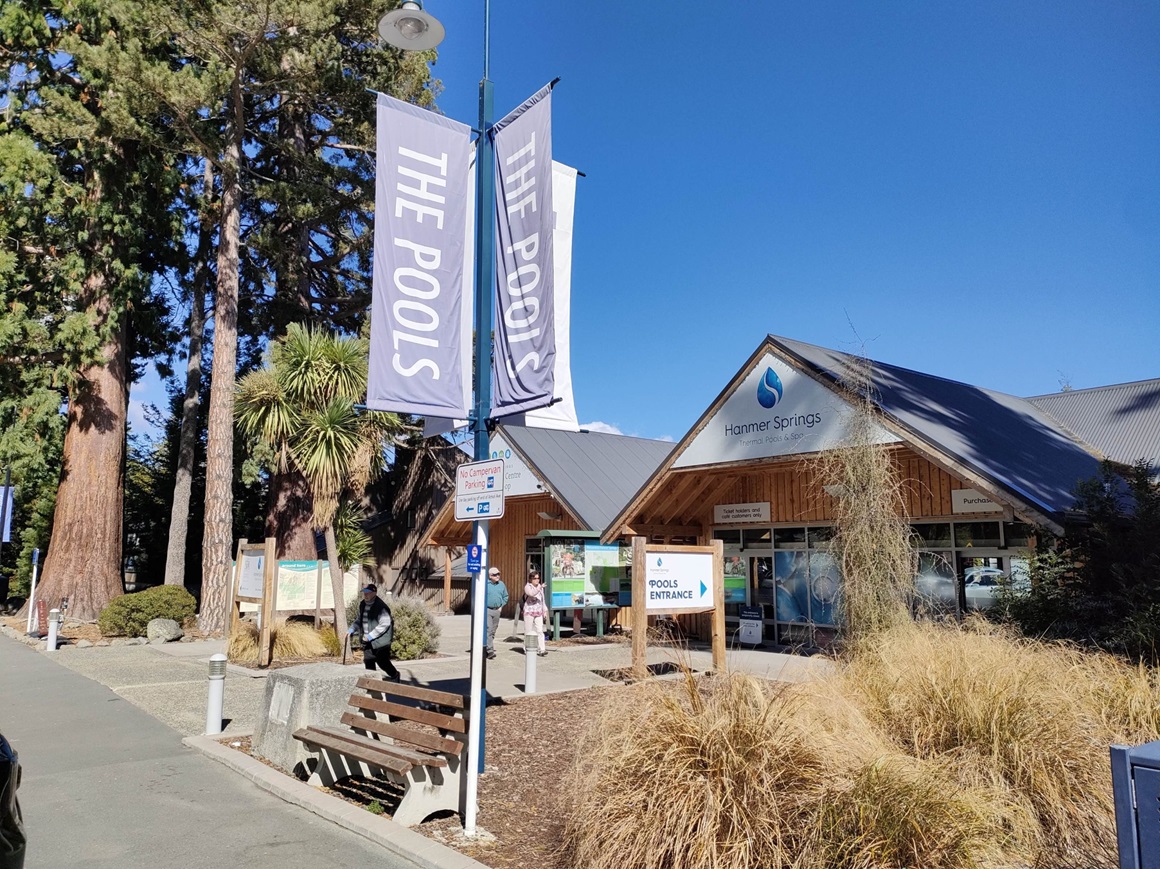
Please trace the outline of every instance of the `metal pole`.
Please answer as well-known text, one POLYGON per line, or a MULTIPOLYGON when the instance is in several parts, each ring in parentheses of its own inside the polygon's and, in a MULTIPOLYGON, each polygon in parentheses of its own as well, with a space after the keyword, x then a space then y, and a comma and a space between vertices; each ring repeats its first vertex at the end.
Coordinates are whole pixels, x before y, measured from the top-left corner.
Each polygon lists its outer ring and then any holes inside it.
MULTIPOLYGON (((487 424, 490 413, 493 295, 495 276, 494 197, 494 154, 489 132, 493 116, 493 85, 489 78, 490 56, 490 0, 484 0, 484 69, 479 88, 479 136, 476 153, 476 226, 475 249, 474 326, 476 339, 473 390, 475 403, 472 424, 474 439, 474 459, 480 462, 489 456, 489 439, 487 424)), ((476 833, 478 776, 484 769, 485 699, 483 681, 487 572, 489 565, 487 520, 474 522, 474 539, 482 548, 483 557, 480 572, 473 578, 472 615, 471 693, 464 826, 465 835, 471 837, 476 833)))
POLYGON ((220 653, 215 653, 209 660, 208 692, 205 735, 216 735, 222 732, 224 697, 224 682, 226 674, 227 655, 220 653))
POLYGON ((8 524, 10 520, 8 513, 8 508, 11 489, 11 466, 6 466, 5 471, 4 487, 0 492, 0 563, 2 563, 3 544, 7 541, 9 535, 6 533, 8 524))
POLYGON ((53 609, 49 611, 48 628, 48 634, 46 648, 47 651, 52 652, 57 650, 58 634, 60 621, 62 620, 60 609, 53 609))
POLYGON ((26 629, 26 633, 31 634, 32 630, 33 616, 35 605, 35 599, 38 571, 39 549, 35 547, 32 558, 32 573, 29 598, 28 603, 28 616, 26 629))
POLYGON ((542 639, 542 634, 536 633, 527 633, 524 637, 525 659, 525 694, 536 694, 536 676, 537 664, 536 660, 539 650, 539 645, 542 639))

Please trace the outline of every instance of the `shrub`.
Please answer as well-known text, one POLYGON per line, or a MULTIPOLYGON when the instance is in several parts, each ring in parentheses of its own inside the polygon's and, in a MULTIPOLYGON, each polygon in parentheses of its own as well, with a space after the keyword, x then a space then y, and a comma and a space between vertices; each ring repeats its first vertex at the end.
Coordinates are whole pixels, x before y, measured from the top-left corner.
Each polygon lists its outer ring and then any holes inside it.
MULTIPOLYGON (((332 654, 322 634, 309 623, 297 621, 280 621, 272 625, 273 651, 273 660, 298 660, 325 657, 332 654)), ((258 649, 259 629, 253 621, 243 621, 230 637, 228 656, 231 661, 242 663, 256 663, 258 659, 258 649)))
POLYGON ((325 646, 329 655, 338 657, 342 654, 342 643, 340 643, 335 632, 333 625, 328 624, 324 624, 320 630, 320 638, 325 646))
POLYGON ((438 642, 441 631, 428 604, 418 597, 403 597, 386 601, 390 607, 394 624, 394 636, 392 644, 392 657, 398 660, 411 660, 434 654, 438 649, 438 642))
POLYGON ((196 603, 194 597, 181 586, 158 586, 144 591, 123 595, 111 601, 99 615, 98 624, 101 633, 106 636, 144 636, 149 621, 156 618, 171 619, 181 624, 195 615, 196 603))

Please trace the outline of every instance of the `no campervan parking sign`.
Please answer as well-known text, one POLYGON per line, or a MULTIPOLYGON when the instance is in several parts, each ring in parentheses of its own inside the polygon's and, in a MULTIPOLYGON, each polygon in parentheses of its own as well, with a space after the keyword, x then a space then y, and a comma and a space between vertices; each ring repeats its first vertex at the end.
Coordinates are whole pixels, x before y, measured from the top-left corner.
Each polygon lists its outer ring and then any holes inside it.
POLYGON ((456 521, 465 521, 484 520, 502 517, 504 513, 504 475, 505 471, 503 459, 491 459, 478 462, 466 463, 458 467, 456 476, 455 515, 456 521))

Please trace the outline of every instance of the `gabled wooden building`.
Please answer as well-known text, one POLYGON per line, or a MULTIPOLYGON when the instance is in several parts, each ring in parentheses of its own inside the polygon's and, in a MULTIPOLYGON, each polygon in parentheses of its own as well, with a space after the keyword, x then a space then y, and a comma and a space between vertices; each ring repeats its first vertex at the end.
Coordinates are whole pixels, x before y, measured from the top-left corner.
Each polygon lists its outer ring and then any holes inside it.
POLYGON ((728 615, 736 619, 742 606, 760 607, 767 640, 780 644, 824 644, 832 637, 841 588, 839 570, 823 544, 830 538, 836 492, 826 489, 818 472, 819 457, 848 441, 853 405, 846 384, 856 370, 868 375, 873 416, 873 440, 888 448, 905 486, 907 514, 921 543, 919 589, 933 606, 954 614, 990 605, 1000 577, 1020 574, 1035 525, 1062 532, 1072 506, 1075 483, 1098 474, 1100 457, 1041 410, 1023 399, 783 338, 768 336, 665 460, 604 530, 604 543, 635 535, 681 535, 702 543, 719 538, 725 546, 728 615))

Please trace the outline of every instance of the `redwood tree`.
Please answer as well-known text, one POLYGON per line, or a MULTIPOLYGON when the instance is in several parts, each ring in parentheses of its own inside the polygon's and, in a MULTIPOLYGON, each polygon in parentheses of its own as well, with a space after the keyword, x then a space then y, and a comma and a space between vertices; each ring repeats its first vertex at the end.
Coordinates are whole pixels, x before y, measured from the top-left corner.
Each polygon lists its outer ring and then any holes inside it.
POLYGON ((37 596, 52 603, 68 596, 70 615, 91 619, 121 590, 122 486, 128 387, 133 359, 152 352, 141 340, 159 336, 155 326, 165 313, 152 291, 152 277, 165 266, 162 258, 177 229, 168 209, 176 179, 166 154, 164 136, 147 121, 155 115, 153 104, 113 75, 114 60, 127 54, 164 56, 167 46, 149 42, 136 27, 135 5, 117 0, 47 4, 30 0, 8 0, 0 17, 0 48, 8 70, 22 70, 6 80, 8 103, 0 130, 4 172, 0 179, 0 210, 10 247, 0 263, 0 287, 11 324, 41 338, 40 346, 26 347, 23 359, 0 358, 0 365, 49 365, 68 412, 52 534, 37 596))

